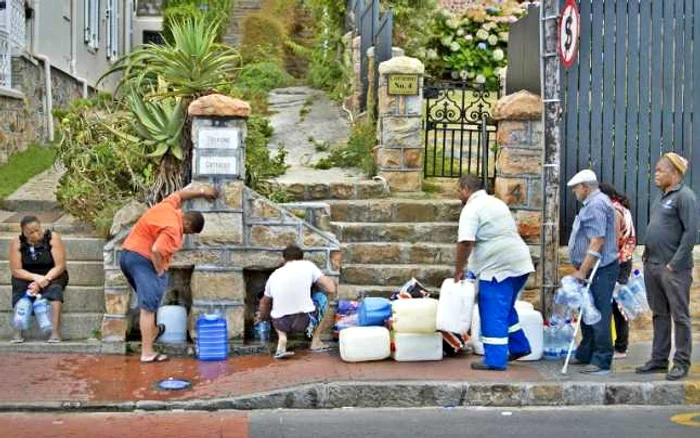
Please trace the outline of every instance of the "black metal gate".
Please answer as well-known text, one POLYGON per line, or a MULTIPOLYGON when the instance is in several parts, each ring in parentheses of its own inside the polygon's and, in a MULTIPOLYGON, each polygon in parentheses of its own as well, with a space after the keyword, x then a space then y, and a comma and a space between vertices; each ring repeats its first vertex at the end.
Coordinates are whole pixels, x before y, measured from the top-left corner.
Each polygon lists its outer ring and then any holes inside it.
POLYGON ((483 179, 487 186, 491 186, 495 177, 496 139, 497 124, 491 117, 491 112, 499 96, 499 91, 485 89, 482 85, 465 82, 441 82, 424 88, 424 145, 425 149, 424 177, 452 177, 457 178, 464 173, 471 173, 483 179))

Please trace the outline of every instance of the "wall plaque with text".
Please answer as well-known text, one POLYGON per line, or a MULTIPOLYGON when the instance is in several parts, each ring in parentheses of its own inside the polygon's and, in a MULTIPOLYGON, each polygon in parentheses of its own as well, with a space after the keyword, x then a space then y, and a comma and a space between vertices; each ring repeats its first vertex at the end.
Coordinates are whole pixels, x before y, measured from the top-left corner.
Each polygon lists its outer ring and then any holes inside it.
POLYGON ((197 147, 200 149, 238 149, 240 145, 239 142, 239 130, 235 128, 203 128, 198 131, 198 142, 197 147))
POLYGON ((412 75, 393 74, 388 76, 388 95, 419 95, 418 84, 418 76, 412 75))
POLYGON ((237 157, 233 156, 199 156, 197 163, 197 173, 201 175, 216 175, 237 176, 239 173, 238 168, 237 157))

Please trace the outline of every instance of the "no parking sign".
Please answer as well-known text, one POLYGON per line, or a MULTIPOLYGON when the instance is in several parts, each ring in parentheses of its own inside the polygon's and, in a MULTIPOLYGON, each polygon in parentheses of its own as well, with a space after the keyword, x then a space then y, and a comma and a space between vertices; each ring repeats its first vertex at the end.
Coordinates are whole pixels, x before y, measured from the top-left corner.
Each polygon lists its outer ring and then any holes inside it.
POLYGON ((574 63, 577 56, 580 32, 580 15, 576 0, 566 0, 561 12, 560 16, 558 38, 558 51, 562 64, 567 68, 571 67, 574 63))

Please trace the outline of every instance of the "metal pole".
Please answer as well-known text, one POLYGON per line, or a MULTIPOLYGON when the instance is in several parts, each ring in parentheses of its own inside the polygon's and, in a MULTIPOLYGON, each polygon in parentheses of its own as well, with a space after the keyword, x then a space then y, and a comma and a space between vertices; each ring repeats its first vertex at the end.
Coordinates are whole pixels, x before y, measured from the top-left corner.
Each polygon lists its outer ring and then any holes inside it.
POLYGON ((543 197, 542 195, 541 256, 540 262, 542 275, 541 302, 543 313, 547 318, 551 314, 552 300, 559 281, 559 259, 558 255, 559 245, 560 164, 561 136, 559 119, 562 112, 560 64, 557 54, 557 33, 559 0, 543 0, 540 7, 540 72, 543 107, 542 121, 543 133, 542 178, 543 197))

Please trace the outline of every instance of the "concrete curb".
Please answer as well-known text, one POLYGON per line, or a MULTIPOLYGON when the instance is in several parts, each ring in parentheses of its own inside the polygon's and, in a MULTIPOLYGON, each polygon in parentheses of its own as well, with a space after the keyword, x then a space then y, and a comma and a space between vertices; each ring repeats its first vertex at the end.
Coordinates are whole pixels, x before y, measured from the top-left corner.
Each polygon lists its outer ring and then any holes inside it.
POLYGON ((425 382, 338 382, 318 383, 261 393, 229 398, 160 401, 150 400, 119 402, 83 402, 79 401, 53 402, 0 402, 0 412, 24 411, 35 412, 68 412, 127 411, 139 410, 158 411, 177 409, 214 411, 219 410, 304 409, 370 408, 394 407, 399 408, 488 406, 495 407, 628 405, 645 406, 700 405, 700 381, 620 383, 589 382, 499 383, 425 382))

